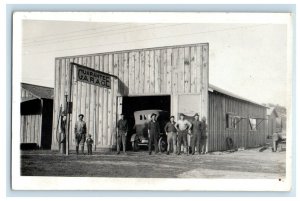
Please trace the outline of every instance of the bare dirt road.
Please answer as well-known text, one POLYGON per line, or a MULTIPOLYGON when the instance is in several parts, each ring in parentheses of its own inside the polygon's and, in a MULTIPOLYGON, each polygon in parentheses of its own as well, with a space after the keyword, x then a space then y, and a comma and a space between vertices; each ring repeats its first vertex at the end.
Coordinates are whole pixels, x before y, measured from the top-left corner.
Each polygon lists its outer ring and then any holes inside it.
POLYGON ((101 153, 97 152, 92 155, 76 155, 73 151, 69 156, 65 156, 53 151, 28 151, 22 152, 21 159, 21 174, 24 176, 81 176, 104 177, 126 177, 149 178, 212 178, 251 179, 262 178, 283 179, 285 176, 286 158, 285 156, 286 152, 278 152, 274 153, 269 149, 261 152, 257 149, 244 150, 231 153, 221 152, 210 153, 206 155, 167 155, 163 153, 148 155, 147 151, 133 152, 129 152, 125 155, 121 154, 117 156, 115 152, 107 153, 101 153))

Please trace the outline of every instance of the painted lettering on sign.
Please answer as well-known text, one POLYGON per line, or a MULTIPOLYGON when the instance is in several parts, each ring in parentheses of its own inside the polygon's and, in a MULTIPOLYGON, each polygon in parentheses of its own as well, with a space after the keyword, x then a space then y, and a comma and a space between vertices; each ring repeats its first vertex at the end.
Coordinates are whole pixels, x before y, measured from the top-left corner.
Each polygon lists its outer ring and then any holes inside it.
POLYGON ((97 71, 90 69, 85 68, 78 66, 77 69, 77 81, 81 81, 84 82, 98 86, 110 89, 111 87, 111 76, 103 73, 99 71, 97 71))

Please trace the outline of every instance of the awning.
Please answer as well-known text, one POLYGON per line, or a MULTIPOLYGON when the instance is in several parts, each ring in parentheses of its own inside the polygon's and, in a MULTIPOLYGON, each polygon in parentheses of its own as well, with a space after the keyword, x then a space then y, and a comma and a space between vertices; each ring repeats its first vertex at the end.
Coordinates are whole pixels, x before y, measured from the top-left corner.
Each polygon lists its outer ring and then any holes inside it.
POLYGON ((33 100, 38 99, 35 97, 25 97, 21 98, 21 103, 33 100))

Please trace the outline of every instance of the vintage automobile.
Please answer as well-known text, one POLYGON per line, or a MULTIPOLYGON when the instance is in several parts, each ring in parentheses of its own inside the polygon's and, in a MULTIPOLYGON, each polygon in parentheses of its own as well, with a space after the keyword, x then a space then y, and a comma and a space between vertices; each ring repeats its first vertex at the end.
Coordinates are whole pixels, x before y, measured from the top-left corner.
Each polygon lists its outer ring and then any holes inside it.
POLYGON ((167 142, 166 135, 164 132, 164 128, 165 124, 169 121, 169 112, 161 110, 141 110, 139 111, 135 111, 134 113, 135 125, 134 125, 136 132, 131 136, 131 140, 130 140, 132 145, 133 151, 138 151, 140 146, 148 146, 149 139, 148 138, 148 123, 151 119, 151 114, 154 113, 158 116, 156 116, 158 122, 160 126, 160 134, 158 142, 158 148, 160 152, 162 152, 166 151, 167 147, 167 142))

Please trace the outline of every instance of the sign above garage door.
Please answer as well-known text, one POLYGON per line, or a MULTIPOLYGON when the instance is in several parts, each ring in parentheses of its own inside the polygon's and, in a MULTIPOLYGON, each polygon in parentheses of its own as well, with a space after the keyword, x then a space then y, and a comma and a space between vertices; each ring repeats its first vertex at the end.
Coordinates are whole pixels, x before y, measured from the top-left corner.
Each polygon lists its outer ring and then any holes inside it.
POLYGON ((77 67, 77 81, 85 82, 86 83, 95 85, 101 87, 111 89, 111 76, 116 77, 110 74, 95 70, 81 65, 75 64, 77 67))

